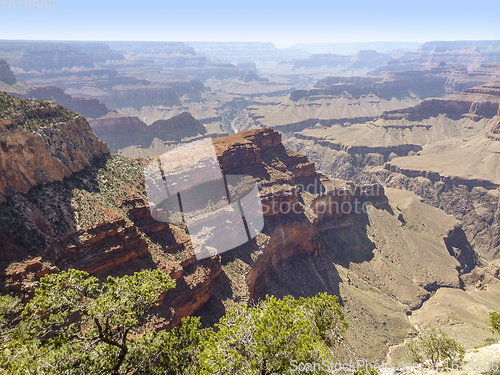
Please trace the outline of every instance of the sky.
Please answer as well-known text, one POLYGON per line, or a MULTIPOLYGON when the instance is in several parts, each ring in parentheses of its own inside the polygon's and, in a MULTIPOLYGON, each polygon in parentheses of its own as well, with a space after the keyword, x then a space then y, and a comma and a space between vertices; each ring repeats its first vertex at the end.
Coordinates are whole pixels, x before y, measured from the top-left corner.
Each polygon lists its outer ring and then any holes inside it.
POLYGON ((398 1, 313 1, 263 1, 259 0, 249 1, 186 0, 182 1, 112 0, 52 0, 54 10, 41 12, 26 7, 34 1, 0 0, 0 39, 51 40, 104 40, 171 41, 245 41, 272 42, 279 46, 285 47, 297 43, 320 43, 398 41, 422 42, 434 40, 500 40, 500 1, 450 1, 446 0, 398 1), (9 2, 14 9, 9 11, 9 2))

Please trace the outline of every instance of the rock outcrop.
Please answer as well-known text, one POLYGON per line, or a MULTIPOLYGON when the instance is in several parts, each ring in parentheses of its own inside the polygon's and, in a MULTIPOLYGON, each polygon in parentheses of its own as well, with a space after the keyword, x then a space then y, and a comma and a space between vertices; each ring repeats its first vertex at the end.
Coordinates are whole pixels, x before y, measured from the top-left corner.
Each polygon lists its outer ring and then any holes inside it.
POLYGON ((32 188, 38 185, 61 180, 91 165, 92 161, 108 152, 107 147, 91 132, 90 127, 84 118, 66 110, 62 107, 52 102, 35 101, 24 101, 0 92, 0 100, 3 107, 0 116, 0 141, 2 146, 0 150, 0 201, 5 201, 7 196, 17 193, 26 193, 32 188))
POLYGON ((164 140, 182 140, 182 138, 187 138, 206 133, 206 128, 188 112, 184 112, 167 120, 159 120, 155 122, 148 127, 148 132, 158 138, 164 140))

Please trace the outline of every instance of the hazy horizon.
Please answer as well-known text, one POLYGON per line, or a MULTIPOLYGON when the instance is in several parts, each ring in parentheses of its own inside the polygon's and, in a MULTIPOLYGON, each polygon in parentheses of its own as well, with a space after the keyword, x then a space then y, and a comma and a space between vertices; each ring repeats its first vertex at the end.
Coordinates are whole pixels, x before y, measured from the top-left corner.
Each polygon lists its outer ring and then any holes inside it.
POLYGON ((219 1, 212 2, 192 1, 179 2, 154 0, 147 3, 109 1, 104 3, 91 0, 84 3, 65 0, 54 0, 55 10, 43 12, 23 9, 19 10, 19 3, 15 2, 16 11, 9 11, 7 1, 5 10, 0 6, 0 38, 10 40, 162 41, 245 42, 271 42, 280 47, 285 47, 300 43, 345 43, 391 41, 423 42, 441 40, 500 40, 500 29, 496 17, 500 10, 500 3, 491 1, 477 1, 472 8, 470 2, 426 1, 408 4, 392 1, 377 2, 359 1, 349 3, 339 2, 316 1, 307 4, 281 1, 265 2, 260 0, 247 4, 219 1))

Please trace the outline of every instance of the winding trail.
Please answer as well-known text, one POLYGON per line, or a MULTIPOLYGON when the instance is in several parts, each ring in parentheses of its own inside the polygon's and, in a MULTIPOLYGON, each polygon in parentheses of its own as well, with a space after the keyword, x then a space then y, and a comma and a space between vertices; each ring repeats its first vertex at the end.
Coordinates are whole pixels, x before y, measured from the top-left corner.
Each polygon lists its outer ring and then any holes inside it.
POLYGON ((231 124, 231 128, 235 134, 236 132, 237 134, 238 130, 235 126, 236 121, 237 121, 240 116, 240 114, 238 114, 232 121, 231 119, 230 126, 231 124))
MULTIPOLYGON (((386 362, 390 363, 394 365, 391 361, 391 357, 392 353, 395 349, 400 348, 405 346, 410 342, 414 341, 417 339, 418 335, 414 336, 416 337, 408 338, 404 339, 404 341, 398 344, 389 346, 389 348, 388 352, 386 356, 386 362)), ((418 326, 412 322, 411 317, 411 315, 407 315, 408 319, 410 323, 419 334, 420 330, 418 326)))

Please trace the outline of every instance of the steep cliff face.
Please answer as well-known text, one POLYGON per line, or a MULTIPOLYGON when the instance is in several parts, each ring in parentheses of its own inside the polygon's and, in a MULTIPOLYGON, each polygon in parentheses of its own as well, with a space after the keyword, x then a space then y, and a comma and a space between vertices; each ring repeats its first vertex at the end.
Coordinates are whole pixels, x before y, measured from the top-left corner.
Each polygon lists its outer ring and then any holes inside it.
POLYGON ((496 259, 499 255, 496 212, 498 204, 496 197, 499 184, 498 155, 499 88, 498 80, 484 85, 466 89, 459 94, 441 99, 427 99, 416 106, 401 110, 385 112, 373 121, 344 128, 334 126, 328 129, 309 129, 297 134, 286 142, 287 146, 304 153, 317 164, 319 169, 338 178, 353 179, 359 182, 383 182, 397 188, 410 190, 423 197, 426 203, 441 208, 463 222, 463 229, 474 250, 487 259, 496 259))
POLYGON ((5 60, 0 59, 0 81, 1 81, 9 85, 11 85, 15 83, 16 82, 16 78, 9 65, 5 60))
POLYGON ((1 171, 0 178, 0 201, 4 201, 8 195, 21 192, 27 192, 36 185, 58 181, 89 166, 94 159, 108 152, 106 146, 91 132, 90 127, 85 119, 52 102, 36 101, 24 101, 0 92, 0 99, 2 112, 0 116, 0 139, 2 146, 0 150, 1 171))

